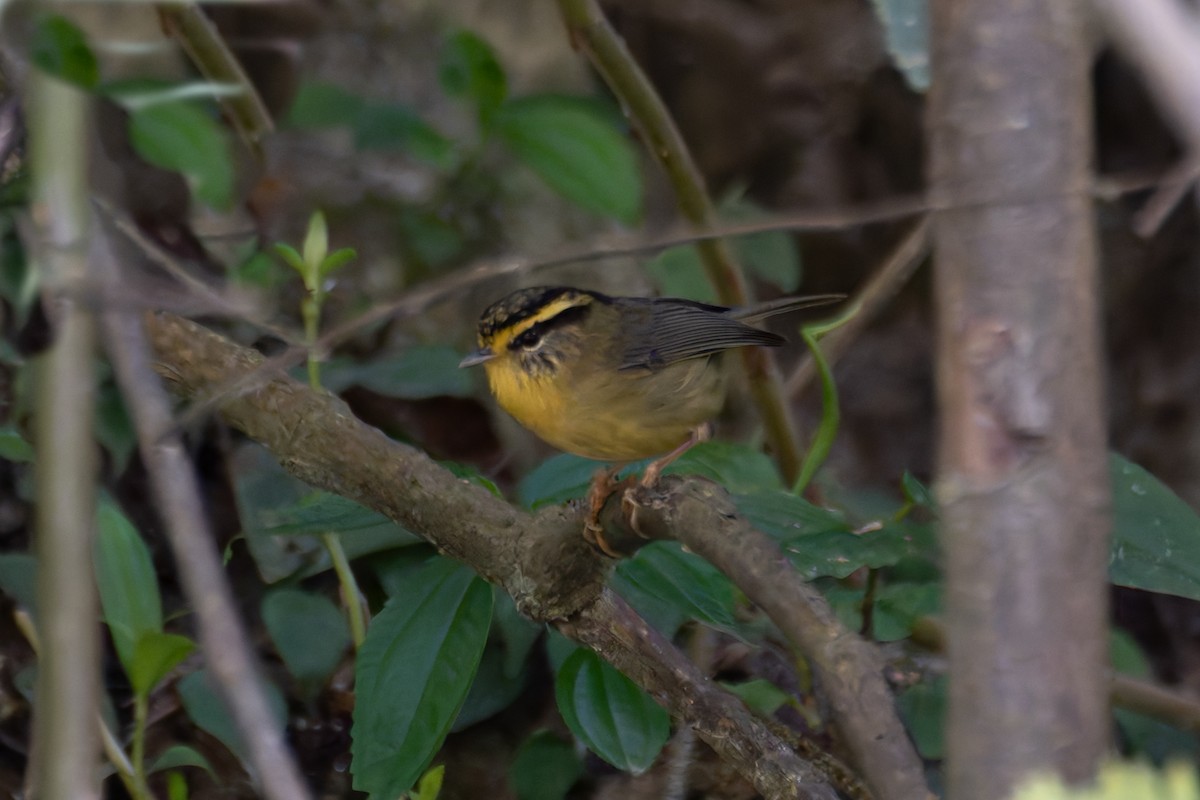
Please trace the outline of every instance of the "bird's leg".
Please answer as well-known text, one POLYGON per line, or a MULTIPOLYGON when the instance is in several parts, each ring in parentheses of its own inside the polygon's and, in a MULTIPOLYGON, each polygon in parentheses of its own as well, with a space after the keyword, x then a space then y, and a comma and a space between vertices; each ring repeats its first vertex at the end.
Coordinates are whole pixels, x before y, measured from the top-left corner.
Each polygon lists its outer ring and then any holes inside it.
POLYGON ((644 488, 649 488, 657 482, 663 469, 669 465, 685 452, 695 445, 710 439, 713 431, 711 423, 707 422, 692 430, 687 439, 672 451, 647 465, 639 484, 644 488))
POLYGON ((589 511, 585 522, 583 534, 584 540, 612 558, 619 558, 620 554, 613 550, 604 537, 600 515, 607 500, 616 490, 621 483, 614 478, 623 465, 616 465, 609 468, 597 471, 593 477, 587 497, 589 511))

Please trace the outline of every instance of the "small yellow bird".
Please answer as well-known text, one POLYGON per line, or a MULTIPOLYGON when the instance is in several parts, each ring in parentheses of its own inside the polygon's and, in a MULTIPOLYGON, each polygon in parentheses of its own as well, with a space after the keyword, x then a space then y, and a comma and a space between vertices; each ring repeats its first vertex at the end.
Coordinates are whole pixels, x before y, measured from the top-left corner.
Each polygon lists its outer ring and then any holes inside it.
POLYGON ((750 345, 780 346, 784 338, 748 324, 776 314, 844 299, 842 295, 817 295, 783 299, 738 310, 676 298, 615 297, 571 287, 533 287, 514 292, 485 309, 478 324, 478 349, 460 361, 461 367, 483 364, 497 403, 524 426, 555 447, 574 454, 603 461, 624 462, 666 454, 648 467, 642 483, 651 485, 665 465, 708 434, 708 422, 720 412, 725 400, 727 377, 720 358, 724 350, 750 345))

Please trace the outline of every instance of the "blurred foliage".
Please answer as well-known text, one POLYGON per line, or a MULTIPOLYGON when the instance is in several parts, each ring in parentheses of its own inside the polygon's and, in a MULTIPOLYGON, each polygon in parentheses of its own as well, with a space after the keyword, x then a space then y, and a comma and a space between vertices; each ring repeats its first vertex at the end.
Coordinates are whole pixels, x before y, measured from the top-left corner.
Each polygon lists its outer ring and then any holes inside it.
MULTIPOLYGON (((520 800, 561 800, 594 771, 583 758, 583 746, 617 769, 637 773, 651 768, 672 731, 669 717, 650 697, 596 655, 523 618, 509 598, 377 512, 295 481, 257 445, 196 431, 220 456, 220 469, 209 468, 215 518, 236 519, 237 531, 223 531, 233 579, 246 581, 245 607, 259 612, 260 646, 272 655, 270 695, 280 721, 314 715, 350 715, 338 676, 354 660, 351 782, 372 796, 433 799, 457 776, 434 763, 447 737, 494 719, 531 713, 552 672, 555 708, 525 723, 507 769, 507 785, 520 800), (334 535, 360 578, 373 617, 363 647, 355 655, 334 583, 324 535, 334 535)), ((567 202, 605 221, 631 227, 645 217, 642 160, 619 109, 605 97, 517 93, 496 52, 477 32, 457 30, 446 35, 437 55, 437 92, 470 119, 465 133, 403 101, 316 79, 303 81, 283 120, 294 135, 343 130, 358 153, 391 153, 426 170, 434 188, 389 208, 389 223, 417 267, 404 280, 413 282, 458 264, 472 246, 472 230, 458 215, 464 207, 489 206, 502 185, 492 173, 498 162, 536 176, 567 202)), ((827 491, 828 507, 816 505, 784 485, 771 459, 754 447, 710 441, 685 453, 666 471, 715 481, 730 491, 741 515, 780 544, 798 574, 822 591, 844 624, 911 654, 913 625, 939 612, 942 596, 935 493, 907 472, 897 477, 895 497, 882 504, 827 491)), ((107 687, 114 705, 134 708, 119 730, 140 773, 169 772, 169 797, 187 797, 191 776, 204 773, 234 792, 213 751, 181 741, 146 713, 163 692, 177 695, 191 727, 207 732, 239 759, 245 748, 198 661, 177 587, 154 557, 154 525, 107 499, 98 510, 94 567, 120 685, 107 687), (150 759, 144 750, 148 728, 171 742, 150 759)), ((205 81, 107 75, 83 32, 64 16, 42 16, 29 43, 31 64, 124 109, 128 143, 143 161, 182 176, 202 215, 220 216, 246 204, 235 147, 215 102, 241 89, 205 81)), ((786 723, 800 713, 820 724, 802 662, 769 671, 761 663, 783 647, 780 635, 722 573, 676 543, 656 542, 615 566, 610 584, 660 632, 674 638, 700 625, 712 629, 731 665, 721 682, 759 714, 786 723)), ((1113 584, 1200 600, 1200 516, 1146 470, 1114 454, 1111 465, 1116 521, 1110 565, 1113 584)), ((330 356, 312 351, 323 389, 340 395, 366 389, 406 412, 426 401, 475 398, 480 391, 453 344, 410 339, 397 352, 369 343, 330 356)), ((307 345, 315 346, 322 311, 340 280, 354 284, 366 302, 374 301, 370 284, 344 269, 354 250, 332 248, 338 214, 314 214, 300 248, 252 241, 226 267, 233 282, 288 299, 287 265, 302 277, 304 300, 279 300, 304 310, 307 345)), ((569 455, 553 456, 521 474, 472 452, 473 463, 447 463, 455 474, 530 509, 580 500, 601 464, 569 455)), ((0 203, 0 293, 15 330, 37 315, 36 278, 15 231, 24 200, 14 180, 0 203)), ((139 487, 132 429, 119 396, 103 371, 95 434, 106 450, 106 478, 128 503, 139 487)), ((925 7, 920 0, 874 0, 892 58, 912 87, 928 81, 925 7)), ((914 672, 897 701, 923 758, 942 759, 946 679, 934 666, 914 672)), ((765 231, 732 240, 738 257, 755 279, 785 294, 799 290, 805 263, 794 235, 765 231)), ((1196 736, 1120 709, 1115 714, 1125 752, 1158 761, 1196 752, 1196 736)), ((660 251, 645 269, 662 292, 710 302, 716 299, 692 244, 660 251)), ((18 401, 0 422, 0 457, 18 503, 36 456, 18 401)), ((0 552, 0 592, 36 616, 35 557, 27 552, 0 552)), ((1152 797, 1195 797, 1177 768, 1163 777, 1144 771, 1101 781, 1108 798, 1122 779, 1152 797)), ((726 225, 753 224, 767 215, 740 187, 725 190, 717 215, 726 225)), ((1152 678, 1148 657, 1131 638, 1114 634, 1113 663, 1122 673, 1152 678)), ((17 400, 26 365, 15 335, 6 330, 0 359, 17 400)), ((1042 785, 1019 797, 1085 797, 1042 785)), ((18 689, 31 681, 32 668, 16 671, 18 689)))

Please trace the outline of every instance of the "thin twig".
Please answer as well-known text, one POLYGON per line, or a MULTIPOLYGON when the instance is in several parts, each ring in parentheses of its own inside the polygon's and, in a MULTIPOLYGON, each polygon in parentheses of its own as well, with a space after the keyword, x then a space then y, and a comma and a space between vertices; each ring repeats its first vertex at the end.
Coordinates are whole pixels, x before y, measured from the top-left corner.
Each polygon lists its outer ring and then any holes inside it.
POLYGON ((1185 158, 1176 164, 1164 175, 1155 192, 1133 219, 1132 228, 1137 235, 1143 238, 1151 238, 1158 232, 1165 220, 1194 186, 1200 174, 1200 158, 1193 156, 1185 158))
MULTIPOLYGON (((274 800, 302 800, 310 795, 264 694, 261 674, 257 668, 212 536, 197 482, 179 435, 174 434, 169 402, 151 366, 149 351, 138 315, 109 310, 102 315, 105 341, 125 403, 130 410, 157 508, 166 524, 166 531, 184 589, 195 611, 203 655, 241 736, 265 796, 274 800)), ((119 282, 115 264, 105 263, 108 284, 119 282)))
MULTIPOLYGON (((848 306, 859 305, 857 314, 841 326, 827 333, 821 340, 821 352, 831 367, 910 279, 929 251, 929 221, 923 216, 895 247, 881 266, 868 280, 861 290, 846 302, 848 306)), ((787 395, 794 397, 812 383, 817 374, 817 366, 811 354, 806 354, 786 382, 787 395)))
POLYGON ((159 15, 167 32, 177 40, 201 73, 210 81, 237 85, 243 90, 239 93, 221 97, 220 102, 234 127, 256 158, 262 159, 262 139, 274 129, 274 124, 260 96, 242 67, 214 26, 199 6, 193 3, 165 3, 158 6, 159 15))
MULTIPOLYGON (((673 189, 680 212, 699 231, 709 230, 716 224, 716 216, 703 179, 680 132, 658 94, 604 14, 596 0, 559 0, 559 6, 574 44, 584 50, 626 110, 652 156, 661 164, 673 189)), ((763 422, 765 437, 775 455, 786 483, 795 481, 802 461, 795 427, 777 366, 765 348, 741 348, 738 353, 763 422)), ((727 306, 746 306, 750 298, 747 282, 727 243, 721 239, 705 239, 697 243, 697 252, 720 301, 727 306)))

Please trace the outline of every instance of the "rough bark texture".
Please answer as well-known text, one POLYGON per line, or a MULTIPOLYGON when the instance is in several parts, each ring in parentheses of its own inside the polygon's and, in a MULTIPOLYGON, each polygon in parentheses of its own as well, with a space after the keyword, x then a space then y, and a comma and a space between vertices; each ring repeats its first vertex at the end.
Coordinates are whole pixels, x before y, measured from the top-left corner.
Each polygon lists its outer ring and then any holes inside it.
POLYGON ((1089 65, 1078 2, 1037 3, 1026 0, 939 0, 933 4, 934 86, 929 98, 930 164, 935 216, 936 285, 939 320, 938 375, 941 427, 938 482, 948 579, 946 604, 951 683, 948 728, 947 790, 950 798, 985 800, 1007 796, 1013 784, 1032 769, 1053 768, 1074 781, 1088 777, 1107 747, 1105 644, 1108 487, 1099 371, 1094 234, 1088 186, 1091 155, 1089 65))

